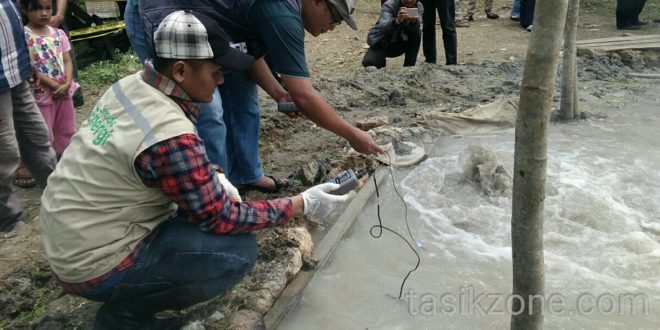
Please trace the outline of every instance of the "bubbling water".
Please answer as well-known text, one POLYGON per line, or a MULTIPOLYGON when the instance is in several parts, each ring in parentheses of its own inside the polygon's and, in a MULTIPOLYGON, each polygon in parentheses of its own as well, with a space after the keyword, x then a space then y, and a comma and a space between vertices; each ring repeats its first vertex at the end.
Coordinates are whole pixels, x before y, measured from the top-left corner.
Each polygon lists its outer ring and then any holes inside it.
MULTIPOLYGON (((454 314, 436 305, 449 296, 459 303, 482 293, 487 299, 502 294, 506 298, 511 291, 511 175, 513 168, 514 130, 485 135, 458 136, 439 139, 428 159, 413 169, 395 172, 395 180, 410 210, 409 219, 413 234, 423 247, 421 268, 411 276, 404 291, 409 293, 401 302, 393 300, 403 277, 416 261, 404 243, 390 234, 376 241, 369 237, 368 230, 375 222, 375 200, 371 201, 340 245, 328 265, 318 273, 306 291, 299 307, 284 321, 283 329, 328 328, 438 329, 451 328, 509 328, 509 313, 475 313, 456 304, 454 314)), ((605 108, 607 115, 584 121, 551 125, 549 137, 544 220, 545 295, 557 294, 566 299, 566 313, 545 313, 545 328, 657 328, 660 320, 660 168, 657 91, 642 96, 635 107, 605 108), (586 312, 575 307, 584 296, 593 298, 586 312)), ((390 181, 381 185, 381 206, 384 224, 402 233, 406 231, 401 202, 394 193, 390 181)), ((631 95, 614 95, 609 101, 617 105, 616 98, 631 95)))

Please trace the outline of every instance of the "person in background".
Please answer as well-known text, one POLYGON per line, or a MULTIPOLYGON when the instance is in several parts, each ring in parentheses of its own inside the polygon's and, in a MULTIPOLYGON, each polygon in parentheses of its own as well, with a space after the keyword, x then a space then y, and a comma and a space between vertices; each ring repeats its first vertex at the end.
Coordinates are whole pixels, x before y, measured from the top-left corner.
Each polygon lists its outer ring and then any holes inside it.
MULTIPOLYGON (((472 21, 474 20, 474 15, 476 8, 476 4, 477 0, 468 0, 468 6, 466 11, 463 17, 463 20, 472 21)), ((492 12, 493 0, 485 0, 485 9, 486 17, 490 19, 499 19, 499 14, 492 12)))
POLYGON ((0 0, 0 35, 0 94, 0 232, 8 232, 18 228, 23 224, 20 218, 22 211, 12 192, 12 181, 21 158, 33 174, 37 184, 45 187, 47 178, 54 169, 56 162, 55 152, 51 149, 48 139, 48 129, 36 104, 29 85, 28 80, 32 74, 28 51, 25 41, 22 22, 16 4, 11 0, 0 0))
POLYGON ((182 309, 226 292, 248 274, 257 259, 257 246, 252 231, 283 224, 291 217, 307 214, 325 218, 352 196, 328 193, 339 188, 339 184, 327 183, 315 186, 294 197, 262 201, 242 202, 237 190, 209 160, 193 124, 200 110, 198 102, 210 102, 217 85, 222 83, 224 70, 244 71, 251 67, 255 59, 230 47, 229 38, 213 19, 197 11, 174 11, 164 18, 154 33, 155 57, 145 62, 144 70, 120 80, 106 91, 72 140, 71 147, 64 153, 43 194, 40 215, 42 238, 51 268, 65 292, 103 303, 95 317, 94 329, 162 329, 177 326, 178 320, 157 320, 155 314, 166 309, 182 309))
POLYGON ((455 25, 457 27, 469 27, 470 25, 469 21, 462 19, 463 18, 461 6, 461 0, 454 0, 455 6, 455 17, 459 18, 461 19, 456 20, 455 25))
POLYGON ((510 19, 514 21, 520 21, 520 16, 521 0, 513 0, 512 7, 510 15, 510 19))
POLYGON ((436 10, 440 20, 441 28, 446 61, 447 66, 457 64, 457 36, 455 26, 455 7, 454 0, 425 0, 424 5, 425 10, 422 19, 423 29, 422 33, 423 43, 423 51, 426 63, 436 63, 437 59, 435 24, 436 20, 436 10))
POLYGON ((423 5, 416 0, 388 0, 381 8, 381 12, 378 21, 370 30, 367 38, 367 42, 370 46, 363 59, 362 65, 366 67, 371 66, 381 68, 386 66, 386 58, 397 57, 405 53, 404 66, 413 66, 415 65, 421 41, 420 19, 419 18, 423 13, 423 5), (410 15, 408 9, 413 8, 418 11, 414 15, 410 15))
POLYGON ((75 113, 72 97, 79 86, 73 78, 73 67, 70 55, 71 46, 67 37, 63 30, 50 26, 52 15, 51 0, 21 0, 21 12, 27 19, 27 23, 24 28, 32 66, 36 71, 39 82, 33 89, 34 96, 49 129, 49 140, 59 158, 68 146, 76 128, 75 113))
MULTIPOLYGON (((66 21, 66 15, 68 7, 68 0, 52 0, 53 12, 51 19, 50 26, 54 28, 59 28, 65 32, 67 38, 71 39, 69 34, 69 30, 66 21)), ((84 105, 84 96, 82 92, 82 86, 76 90, 73 96, 73 102, 75 107, 78 107, 84 105)), ((71 47, 70 53, 70 57, 72 62, 73 74, 73 78, 78 81, 78 68, 75 53, 74 47, 71 47)))
POLYGON ((236 48, 255 56, 255 64, 246 72, 226 72, 225 83, 220 88, 223 111, 223 121, 227 128, 227 137, 223 141, 227 147, 226 170, 227 178, 242 190, 255 189, 270 193, 279 191, 286 186, 286 182, 263 172, 259 151, 260 115, 257 84, 276 102, 294 102, 301 113, 318 125, 346 139, 355 150, 366 155, 383 151, 368 133, 359 129, 341 117, 313 86, 304 51, 305 30, 314 37, 331 31, 344 21, 353 29, 357 27, 351 16, 355 6, 355 0, 269 0, 229 2, 224 0, 214 0, 190 2, 171 0, 139 0, 139 8, 146 35, 152 35, 155 27, 169 12, 176 10, 198 10, 208 14, 227 32, 236 48), (271 68, 282 77, 282 85, 274 78, 271 68), (266 63, 265 56, 268 53, 273 54, 271 63, 266 63))
POLYGON ((643 9, 645 5, 646 0, 617 0, 616 13, 616 23, 617 29, 624 30, 638 30, 648 24, 648 22, 642 21, 639 20, 639 16, 643 9))
POLYGON ((136 53, 141 63, 143 63, 149 56, 147 42, 146 42, 138 7, 138 0, 128 0, 125 7, 124 18, 127 35, 132 47, 136 53))
MULTIPOLYGON (((201 105, 201 111, 195 123, 199 136, 205 143, 205 150, 211 162, 224 169, 228 166, 226 158, 227 150, 226 142, 227 128, 222 118, 223 114, 222 100, 219 91, 216 90, 211 101, 201 105)), ((147 36, 144 30, 140 14, 138 0, 128 0, 125 8, 124 19, 128 38, 141 63, 145 63, 146 60, 152 56, 149 49, 151 43, 147 42, 147 36)))

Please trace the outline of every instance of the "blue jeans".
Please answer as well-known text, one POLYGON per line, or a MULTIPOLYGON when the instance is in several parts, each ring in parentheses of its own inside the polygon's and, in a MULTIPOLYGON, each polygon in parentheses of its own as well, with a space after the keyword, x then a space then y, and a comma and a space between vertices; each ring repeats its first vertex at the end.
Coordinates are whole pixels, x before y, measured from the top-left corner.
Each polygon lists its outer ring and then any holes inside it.
POLYGON ((97 314, 97 320, 114 320, 120 325, 124 322, 144 322, 158 312, 169 309, 182 309, 212 298, 224 293, 235 285, 250 272, 254 265, 257 255, 257 245, 253 234, 217 235, 202 231, 194 224, 182 219, 175 218, 159 226, 152 240, 147 243, 132 267, 111 276, 88 293, 81 296, 91 300, 100 301, 105 303, 97 314))
POLYGON ((145 60, 150 57, 149 54, 144 31, 138 8, 137 0, 128 0, 126 5, 124 18, 127 35, 132 46, 139 58, 142 64, 145 60))
MULTIPOLYGON (((213 96, 213 100, 209 103, 202 104, 201 112, 197 121, 196 126, 199 137, 204 141, 207 155, 210 161, 226 169, 227 168, 226 159, 227 155, 226 144, 226 128, 222 118, 223 114, 222 102, 220 98, 220 93, 216 90, 213 96)), ((127 33, 130 42, 142 63, 149 57, 151 53, 146 42, 146 34, 143 28, 138 7, 137 0, 129 0, 126 6, 125 19, 127 33)))
POLYGON ((260 109, 258 103, 257 83, 245 72, 232 72, 224 72, 225 83, 219 87, 224 111, 223 117, 227 128, 226 144, 227 148, 227 165, 224 170, 229 181, 235 184, 247 184, 255 182, 263 176, 259 154, 260 109))
POLYGON ((521 1, 522 0, 513 0, 513 3, 511 12, 510 16, 513 17, 520 17, 521 1))

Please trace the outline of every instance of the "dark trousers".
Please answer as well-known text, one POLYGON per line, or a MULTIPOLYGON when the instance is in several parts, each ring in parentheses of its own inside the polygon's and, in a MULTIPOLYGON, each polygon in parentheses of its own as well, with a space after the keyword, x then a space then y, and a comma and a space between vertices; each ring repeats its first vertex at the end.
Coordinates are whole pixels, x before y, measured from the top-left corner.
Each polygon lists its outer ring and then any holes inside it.
POLYGON ((437 59, 435 24, 436 19, 435 15, 437 10, 441 25, 446 62, 446 65, 457 64, 457 36, 455 26, 455 5, 454 0, 426 0, 424 3, 423 24, 423 51, 426 63, 436 63, 437 59))
POLYGON ((617 28, 638 24, 639 20, 639 16, 645 4, 646 0, 617 0, 616 13, 616 20, 617 28))
POLYGON ((200 230, 196 225, 182 219, 175 218, 162 224, 153 238, 146 246, 132 266, 107 278, 90 292, 81 296, 92 300, 105 302, 96 314, 95 325, 96 329, 142 329, 153 320, 155 314, 164 310, 171 309, 179 310, 210 299, 227 291, 247 275, 254 265, 257 255, 256 241, 253 234, 217 235, 200 230))
POLYGON ((408 34, 408 41, 400 41, 384 46, 379 44, 369 48, 364 57, 362 63, 363 66, 374 66, 378 68, 386 67, 386 58, 391 58, 400 56, 405 53, 404 66, 413 66, 415 65, 421 41, 421 32, 418 30, 413 33, 408 34))

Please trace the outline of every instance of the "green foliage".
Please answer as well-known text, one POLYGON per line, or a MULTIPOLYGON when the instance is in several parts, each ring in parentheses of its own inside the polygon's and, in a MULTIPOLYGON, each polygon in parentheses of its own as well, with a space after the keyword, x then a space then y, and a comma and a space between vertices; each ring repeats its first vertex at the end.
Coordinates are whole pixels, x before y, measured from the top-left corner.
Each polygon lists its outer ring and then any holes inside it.
POLYGON ((133 51, 131 51, 124 53, 117 51, 114 55, 114 59, 94 63, 79 71, 79 81, 86 87, 91 87, 106 86, 113 83, 122 78, 141 70, 142 66, 140 63, 138 58, 133 51))

